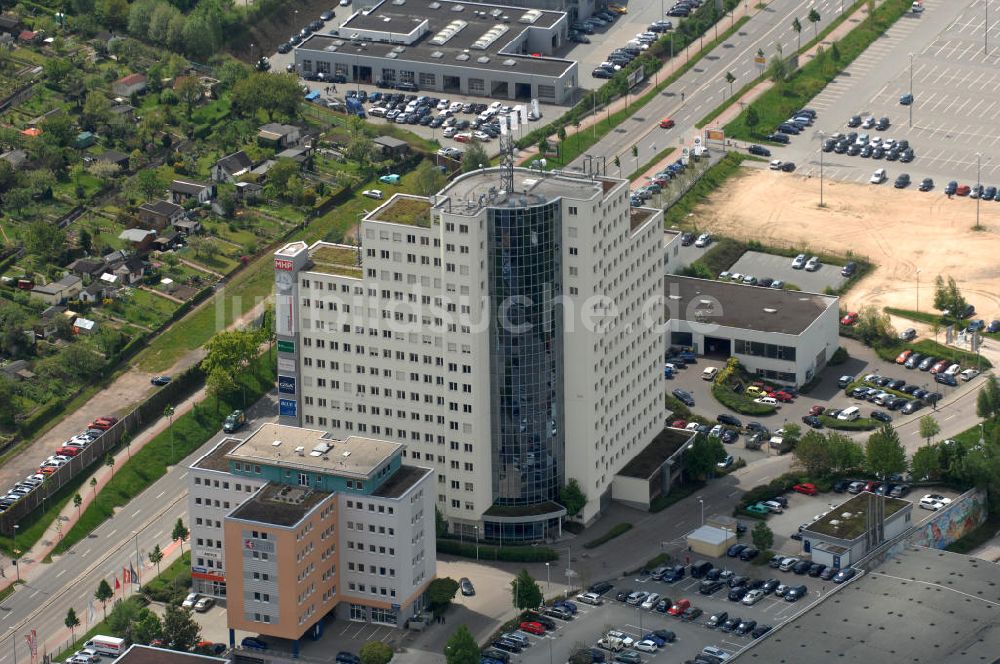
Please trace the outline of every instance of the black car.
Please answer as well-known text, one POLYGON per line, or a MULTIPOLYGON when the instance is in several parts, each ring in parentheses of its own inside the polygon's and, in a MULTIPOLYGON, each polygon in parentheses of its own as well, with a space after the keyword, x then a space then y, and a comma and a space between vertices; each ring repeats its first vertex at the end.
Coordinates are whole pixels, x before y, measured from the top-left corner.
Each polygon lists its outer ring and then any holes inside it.
POLYGON ((796 166, 794 162, 786 161, 781 165, 780 170, 784 172, 792 172, 795 170, 796 166))
POLYGON ((822 151, 828 153, 833 152, 834 148, 836 145, 836 141, 833 139, 826 139, 822 145, 822 151))
POLYGON ((787 602, 795 602, 807 594, 807 587, 803 585, 802 585, 788 589, 784 595, 784 600, 787 602))
POLYGON ((749 154, 765 157, 771 157, 771 151, 761 145, 753 144, 748 147, 749 154))
POLYGON ((815 429, 819 429, 823 428, 823 424, 819 417, 811 415, 803 416, 802 421, 808 426, 815 429))
POLYGON ((756 547, 748 546, 742 550, 739 554, 739 558, 744 561, 750 561, 757 557, 760 552, 756 547))
POLYGON ((615 586, 609 582, 599 582, 592 585, 588 588, 588 591, 602 596, 609 591, 615 586))
POLYGON ((703 580, 699 587, 699 593, 705 595, 711 595, 723 587, 725 586, 724 582, 717 580, 703 580))
POLYGON ((756 638, 760 638, 773 629, 770 625, 759 625, 751 632, 751 636, 756 639, 756 638))
POLYGON ((818 577, 825 571, 827 567, 825 564, 817 563, 813 563, 808 572, 809 577, 818 577))
POLYGON ((852 568, 847 568, 839 571, 834 575, 832 580, 835 584, 839 584, 843 583, 854 577, 857 571, 852 568))
POLYGON ((843 141, 839 141, 834 147, 834 152, 837 154, 845 154, 848 150, 851 144, 845 140, 843 141))
POLYGON ((171 377, 166 375, 162 375, 160 376, 156 376, 151 379, 151 384, 158 386, 165 386, 171 382, 171 377))
POLYGON ((717 421, 721 424, 729 425, 735 427, 742 428, 742 423, 739 419, 734 416, 727 414, 721 414, 717 416, 717 421))
POLYGON ((857 270, 857 264, 853 261, 848 261, 840 272, 843 277, 850 277, 854 275, 857 270))
POLYGON ((860 115, 851 116, 846 125, 851 128, 858 127, 862 124, 862 119, 860 115))
POLYGON ((751 632, 755 629, 757 625, 756 621, 752 620, 745 620, 741 621, 734 631, 735 634, 741 635, 745 635, 751 632))
POLYGON ((778 143, 786 145, 790 143, 790 139, 788 135, 781 133, 776 132, 771 134, 766 137, 767 140, 778 143))
POLYGON ((958 182, 953 180, 949 182, 946 186, 944 193, 947 195, 954 195, 958 187, 958 182))
POLYGON ((631 590, 624 590, 617 593, 615 598, 617 601, 624 602, 626 601, 629 594, 631 594, 631 590))
POLYGON ((280 44, 277 49, 278 53, 286 54, 292 50, 292 44, 287 42, 283 42, 285 43, 280 44))
POLYGON ((883 117, 878 120, 875 128, 879 131, 884 131, 888 129, 891 125, 888 117, 883 117))
POLYGON ((693 233, 689 232, 684 232, 681 237, 681 242, 682 246, 688 246, 692 245, 695 241, 696 237, 693 233))
POLYGON ((780 134, 797 135, 801 133, 801 129, 794 124, 786 123, 781 123, 777 129, 780 134))
POLYGON ((487 648, 482 651, 482 656, 502 662, 504 664, 508 664, 510 660, 509 653, 498 649, 487 648))
POLYGON ((792 570, 795 574, 800 575, 804 575, 808 572, 812 565, 811 561, 805 560, 801 560, 793 566, 792 570))
POLYGON ((771 578, 763 582, 760 589, 764 591, 766 595, 773 593, 776 588, 780 585, 780 580, 771 578))
POLYGON ((730 557, 736 557, 740 555, 742 551, 748 548, 748 545, 740 543, 736 543, 729 547, 727 554, 730 557))
POLYGON ((735 630, 738 625, 742 622, 740 618, 736 617, 730 617, 721 625, 720 629, 725 632, 730 633, 735 630))
POLYGON ((358 655, 345 651, 339 651, 335 658, 336 664, 361 664, 361 660, 358 655))
POLYGON ((870 417, 881 422, 887 423, 892 421, 892 417, 888 414, 882 411, 875 410, 871 413, 870 417))
POLYGON ((681 620, 689 622, 695 620, 703 614, 703 610, 701 608, 690 606, 681 614, 681 620))
POLYGON ((881 159, 885 156, 885 152, 884 148, 880 147, 874 147, 872 154, 872 158, 876 160, 881 159))
POLYGON ((906 173, 901 173, 896 179, 894 185, 895 188, 899 189, 908 187, 910 184, 910 176, 906 173))
POLYGON ((494 640, 491 645, 494 648, 507 653, 519 654, 523 649, 519 644, 511 640, 500 638, 501 639, 494 640))
POLYGON ((745 585, 742 585, 731 588, 728 594, 729 601, 738 602, 742 600, 745 595, 750 591, 745 585))
POLYGON ((672 395, 689 407, 695 407, 695 401, 692 395, 688 392, 679 388, 672 390, 672 395))
POLYGON ((860 148, 859 156, 863 158, 870 158, 874 150, 873 146, 869 145, 865 145, 860 148))
MULTIPOLYGON (((856 144, 850 144, 847 149, 847 154, 850 156, 855 156, 862 155, 863 147, 856 144)), ((863 146, 866 147, 871 147, 869 146, 863 146)))
POLYGON ((747 576, 738 575, 734 575, 729 578, 727 582, 730 588, 734 588, 742 586, 747 586, 749 579, 747 576))
POLYGON ((822 571, 819 576, 820 580, 828 581, 832 579, 835 574, 840 570, 834 567, 828 567, 822 571))
POLYGON ((776 569, 779 568, 782 562, 786 556, 780 555, 774 555, 768 563, 769 567, 776 569))

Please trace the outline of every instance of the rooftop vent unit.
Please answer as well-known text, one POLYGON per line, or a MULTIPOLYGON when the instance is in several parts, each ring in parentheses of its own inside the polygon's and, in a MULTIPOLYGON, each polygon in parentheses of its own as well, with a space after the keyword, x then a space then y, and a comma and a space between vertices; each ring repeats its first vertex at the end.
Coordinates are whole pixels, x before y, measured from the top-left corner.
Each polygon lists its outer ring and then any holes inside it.
POLYGON ((405 5, 406 1, 407 0, 393 0, 392 4, 396 6, 401 6, 405 5))
POLYGON ((484 64, 484 65, 490 62, 490 58, 486 56, 480 56, 480 57, 476 59, 479 64, 484 64))
POLYGON ((470 59, 470 58, 469 54, 463 52, 456 55, 456 59, 460 61, 466 61, 470 59))
POLYGON ((456 12, 461 12, 465 10, 464 5, 458 4, 456 4, 451 7, 451 11, 456 12))
POLYGON ((315 457, 319 457, 325 455, 332 447, 331 445, 325 442, 318 442, 314 447, 309 456, 315 457))
POLYGON ((443 58, 443 52, 439 51, 435 51, 430 54, 431 59, 432 58, 438 59, 443 58))
POLYGON ((280 440, 276 440, 271 443, 272 447, 279 447, 282 443, 282 441, 280 440))
POLYGON ((536 9, 530 9, 521 16, 518 20, 519 23, 528 24, 534 24, 542 16, 542 12, 536 9))
POLYGON ((351 451, 347 450, 342 453, 342 456, 345 458, 349 457, 351 455, 351 451))
POLYGON ((499 18, 503 15, 503 11, 498 8, 495 8, 488 13, 494 18, 499 18))
POLYGON ((394 59, 398 58, 399 54, 395 52, 388 52, 385 57, 389 58, 390 59, 394 59))
POLYGON ((508 59, 503 61, 503 65, 509 67, 513 67, 516 65, 516 61, 513 59, 508 59))
POLYGON ((838 520, 829 520, 829 525, 833 527, 836 527, 840 525, 840 521, 838 520))
POLYGON ((324 51, 329 52, 335 52, 338 50, 338 46, 332 44, 324 48, 324 51))
POLYGON ((406 49, 402 46, 397 46, 392 49, 392 51, 398 54, 402 54, 405 50, 406 49))
POLYGON ((299 446, 295 448, 295 453, 300 456, 304 456, 304 449, 306 449, 302 446, 299 446))
POLYGON ((762 310, 766 313, 772 314, 777 313, 777 309, 768 307, 766 307, 762 310))
POLYGON ((438 2, 433 2, 429 4, 429 8, 432 9, 436 10, 440 8, 441 4, 438 2))
POLYGON ((439 46, 446 44, 447 42, 468 25, 466 21, 460 20, 454 20, 437 33, 430 41, 430 43, 439 46))
POLYGON ((483 50, 487 49, 498 39, 509 30, 508 26, 501 24, 497 24, 489 30, 481 37, 477 41, 472 44, 472 48, 483 50))

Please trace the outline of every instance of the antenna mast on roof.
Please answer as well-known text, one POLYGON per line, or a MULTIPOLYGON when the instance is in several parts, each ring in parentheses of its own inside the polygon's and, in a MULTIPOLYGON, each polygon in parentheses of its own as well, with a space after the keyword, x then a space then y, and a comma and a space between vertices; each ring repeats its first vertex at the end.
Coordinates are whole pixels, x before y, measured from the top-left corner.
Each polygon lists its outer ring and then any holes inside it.
POLYGON ((514 147, 514 133, 517 129, 520 120, 519 113, 516 111, 500 118, 500 126, 501 190, 509 193, 513 191, 514 147))

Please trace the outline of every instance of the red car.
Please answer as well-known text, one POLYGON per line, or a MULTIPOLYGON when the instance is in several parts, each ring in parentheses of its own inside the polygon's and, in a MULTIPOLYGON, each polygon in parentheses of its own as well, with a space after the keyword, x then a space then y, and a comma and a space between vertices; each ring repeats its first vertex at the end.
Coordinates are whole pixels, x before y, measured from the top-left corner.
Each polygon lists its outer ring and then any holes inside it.
POLYGON ((781 402, 791 402, 794 398, 786 392, 779 390, 767 394, 771 397, 781 402))
POLYGON ((541 636, 545 635, 545 630, 544 626, 537 622, 522 622, 519 626, 520 630, 536 635, 541 636))
POLYGON ((814 484, 810 483, 801 483, 793 486, 793 490, 802 494, 812 496, 817 495, 818 491, 814 484))
POLYGON ((971 187, 968 185, 961 185, 957 187, 955 194, 959 196, 968 196, 971 192, 971 187))
POLYGON ((76 456, 78 454, 83 450, 79 447, 68 446, 64 446, 56 449, 55 453, 58 455, 70 457, 76 456))
POLYGON ((681 429, 685 428, 687 424, 686 420, 679 419, 672 422, 670 426, 673 428, 681 429))
POLYGON ((913 353, 913 351, 908 349, 901 352, 897 357, 895 361, 898 364, 904 364, 909 358, 913 353))
POLYGON ((659 186, 664 187, 668 185, 671 179, 664 177, 660 177, 655 177, 652 181, 659 186))
POLYGON ((88 429, 92 428, 104 430, 110 429, 113 425, 117 423, 118 419, 119 418, 108 416, 96 418, 93 422, 87 424, 88 429))
POLYGON ((810 408, 808 415, 813 416, 818 416, 822 414, 825 410, 823 406, 815 405, 810 408))
POLYGON ((951 362, 950 360, 941 360, 934 364, 930 370, 930 373, 935 374, 940 373, 946 370, 950 366, 951 362))
POLYGON ((864 485, 863 491, 873 492, 877 487, 879 483, 875 481, 869 481, 864 485))
POLYGON ((842 325, 849 326, 853 325, 857 322, 858 318, 858 312, 850 312, 841 318, 840 323, 842 325))
POLYGON ((54 466, 43 466, 38 469, 38 473, 42 474, 46 474, 46 475, 54 473, 58 468, 54 466))
POLYGON ((667 117, 662 119, 659 124, 660 128, 665 128, 667 129, 675 127, 675 122, 671 119, 667 117))
POLYGON ((472 138, 471 134, 463 133, 459 133, 453 137, 455 141, 463 143, 471 142, 472 138))
POLYGON ((668 611, 668 614, 674 616, 680 616, 686 609, 690 607, 691 603, 688 599, 679 599, 676 603, 672 605, 668 611))

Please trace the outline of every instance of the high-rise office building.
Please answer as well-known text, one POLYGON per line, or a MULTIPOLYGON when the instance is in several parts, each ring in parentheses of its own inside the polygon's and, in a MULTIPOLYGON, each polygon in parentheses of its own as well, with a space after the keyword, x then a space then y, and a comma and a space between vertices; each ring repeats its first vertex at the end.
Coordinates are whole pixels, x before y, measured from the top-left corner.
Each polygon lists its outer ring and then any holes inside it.
POLYGON ((613 476, 663 428, 663 214, 650 209, 629 207, 628 180, 581 174, 546 172, 489 168, 460 176, 434 197, 396 195, 363 217, 355 244, 290 243, 275 253, 278 367, 282 422, 327 430, 335 436, 361 435, 398 441, 411 461, 434 466, 436 503, 456 531, 497 541, 533 540, 556 534, 566 511, 556 502, 567 479, 576 478, 589 499, 580 517, 589 522, 609 500, 613 476))
POLYGON ((192 465, 189 482, 193 574, 197 591, 226 599, 228 624, 235 642, 235 630, 298 641, 304 634, 319 635, 326 616, 400 626, 424 607, 424 590, 436 574, 433 470, 402 462, 402 444, 358 436, 335 439, 327 432, 267 423, 243 440, 227 438, 192 465))

